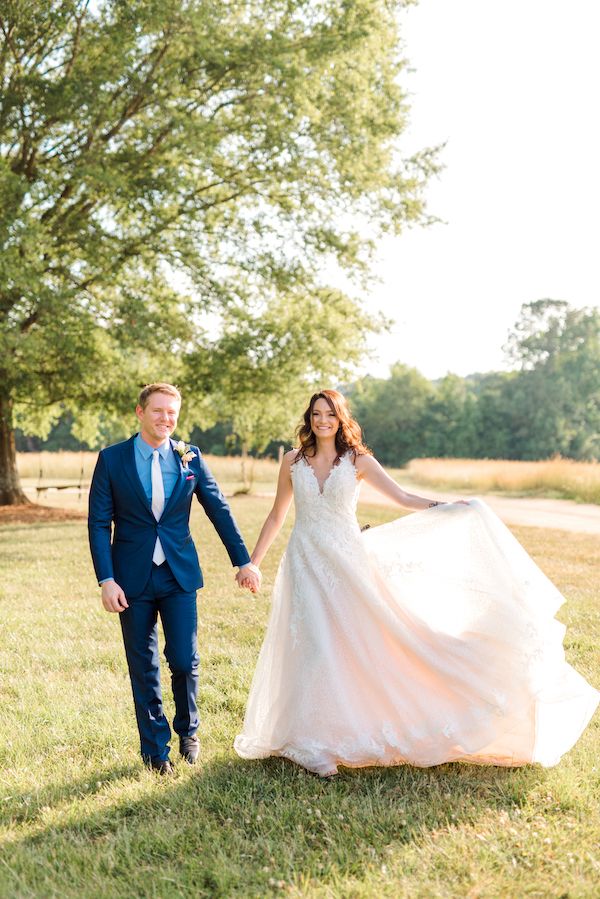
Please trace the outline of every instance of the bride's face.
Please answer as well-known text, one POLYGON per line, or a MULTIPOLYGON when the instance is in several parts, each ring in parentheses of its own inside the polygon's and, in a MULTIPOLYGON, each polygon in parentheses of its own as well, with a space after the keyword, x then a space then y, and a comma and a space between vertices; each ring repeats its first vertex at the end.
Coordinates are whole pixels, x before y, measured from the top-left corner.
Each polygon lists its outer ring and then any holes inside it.
POLYGON ((330 407, 328 402, 324 398, 320 398, 315 401, 312 409, 311 420, 311 428, 316 437, 331 437, 335 435, 339 427, 339 420, 337 416, 330 407))

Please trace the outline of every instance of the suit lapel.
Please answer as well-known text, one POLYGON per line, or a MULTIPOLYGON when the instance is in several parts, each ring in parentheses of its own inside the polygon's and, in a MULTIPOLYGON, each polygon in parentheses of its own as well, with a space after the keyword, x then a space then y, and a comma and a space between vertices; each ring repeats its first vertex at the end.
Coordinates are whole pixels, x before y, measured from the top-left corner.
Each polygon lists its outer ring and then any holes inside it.
POLYGON ((138 497, 146 509, 153 515, 151 505, 147 497, 139 477, 135 460, 135 450, 134 441, 136 434, 127 441, 123 458, 123 465, 128 482, 132 485, 138 497))

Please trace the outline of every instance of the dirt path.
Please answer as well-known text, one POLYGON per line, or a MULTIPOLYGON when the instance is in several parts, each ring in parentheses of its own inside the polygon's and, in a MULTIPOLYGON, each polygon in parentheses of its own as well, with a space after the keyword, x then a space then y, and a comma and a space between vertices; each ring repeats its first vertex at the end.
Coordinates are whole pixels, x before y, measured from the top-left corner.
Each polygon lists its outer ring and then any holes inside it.
MULTIPOLYGON (((573 501, 539 498, 519 498, 481 494, 481 496, 506 524, 531 526, 594 534, 600 534, 600 506, 591 504, 580 504, 573 501)), ((360 502, 365 504, 386 505, 394 506, 394 503, 368 485, 362 484, 360 502)), ((442 500, 450 500, 461 496, 457 493, 440 493, 429 488, 412 485, 406 489, 412 492, 442 500)))
POLYGON ((25 505, 0 506, 0 525, 52 523, 87 519, 87 514, 82 510, 51 507, 33 503, 25 505))

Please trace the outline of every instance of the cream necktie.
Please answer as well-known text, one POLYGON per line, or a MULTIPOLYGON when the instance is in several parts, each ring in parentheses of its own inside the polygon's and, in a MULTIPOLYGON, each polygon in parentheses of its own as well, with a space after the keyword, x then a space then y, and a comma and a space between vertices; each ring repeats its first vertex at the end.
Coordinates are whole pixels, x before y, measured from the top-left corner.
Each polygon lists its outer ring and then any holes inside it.
MULTIPOLYGON (((153 456, 151 470, 152 504, 152 511, 156 520, 159 521, 165 506, 165 501, 164 486, 160 464, 160 459, 158 450, 153 450, 153 456)), ((156 565, 160 565, 164 562, 166 558, 159 538, 157 536, 152 559, 156 565)))

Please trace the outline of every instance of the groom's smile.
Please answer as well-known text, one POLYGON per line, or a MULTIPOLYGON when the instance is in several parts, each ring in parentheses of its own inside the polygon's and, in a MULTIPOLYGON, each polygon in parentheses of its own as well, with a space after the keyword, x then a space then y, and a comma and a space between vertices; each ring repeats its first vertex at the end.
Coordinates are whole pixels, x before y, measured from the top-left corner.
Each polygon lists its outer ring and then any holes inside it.
POLYGON ((150 395, 144 407, 137 405, 136 410, 136 415, 141 424, 140 432, 143 439, 150 445, 156 448, 162 444, 175 430, 180 409, 180 402, 176 397, 161 393, 157 391, 150 395))

